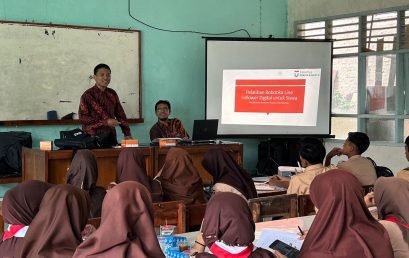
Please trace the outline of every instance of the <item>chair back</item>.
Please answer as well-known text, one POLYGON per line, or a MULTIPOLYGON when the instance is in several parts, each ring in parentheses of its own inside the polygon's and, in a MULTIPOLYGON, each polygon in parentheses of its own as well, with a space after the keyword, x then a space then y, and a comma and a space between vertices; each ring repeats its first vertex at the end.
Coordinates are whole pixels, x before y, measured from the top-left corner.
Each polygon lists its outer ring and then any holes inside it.
POLYGON ((312 202, 309 194, 305 195, 298 195, 298 216, 306 216, 315 214, 315 206, 312 202))
POLYGON ((297 217, 297 194, 284 194, 286 195, 281 195, 265 197, 250 199, 249 202, 249 206, 252 212, 253 218, 255 223, 263 221, 266 218, 279 219, 297 217))
POLYGON ((196 231, 200 229, 201 224, 204 217, 207 205, 206 203, 201 203, 203 204, 197 204, 187 205, 186 208, 186 229, 189 231, 196 231))
POLYGON ((157 227, 169 224, 170 225, 175 225, 178 234, 186 232, 186 207, 183 201, 172 201, 170 202, 162 202, 153 204, 154 218, 154 226, 157 227))

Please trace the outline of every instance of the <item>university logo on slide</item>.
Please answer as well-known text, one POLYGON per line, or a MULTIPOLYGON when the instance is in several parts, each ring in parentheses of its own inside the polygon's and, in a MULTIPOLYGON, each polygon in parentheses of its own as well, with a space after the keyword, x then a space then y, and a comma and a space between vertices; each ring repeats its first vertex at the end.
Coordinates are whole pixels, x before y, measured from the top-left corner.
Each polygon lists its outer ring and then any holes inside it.
MULTIPOLYGON (((234 112, 247 112, 270 113, 303 113, 304 109, 304 101, 306 81, 305 79, 267 79, 269 80, 261 79, 237 79, 235 82, 235 105, 234 112)), ((300 71, 294 71, 294 76, 298 77, 300 71)))

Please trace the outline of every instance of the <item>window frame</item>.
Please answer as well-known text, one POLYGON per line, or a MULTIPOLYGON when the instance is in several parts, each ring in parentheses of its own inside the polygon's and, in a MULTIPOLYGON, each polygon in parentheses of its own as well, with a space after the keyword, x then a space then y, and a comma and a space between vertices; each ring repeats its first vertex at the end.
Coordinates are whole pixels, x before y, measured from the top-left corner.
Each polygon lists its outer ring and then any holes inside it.
MULTIPOLYGON (((386 143, 402 143, 404 140, 404 123, 405 119, 409 119, 409 72, 405 75, 405 71, 409 71, 409 48, 403 49, 401 45, 403 42, 401 37, 404 35, 405 21, 409 19, 409 5, 372 11, 355 13, 311 19, 295 21, 294 24, 293 37, 302 39, 306 37, 298 36, 298 26, 305 24, 312 23, 324 22, 324 38, 329 39, 332 31, 332 22, 335 20, 358 17, 358 52, 353 53, 333 54, 333 60, 337 58, 354 57, 358 57, 358 74, 357 97, 357 114, 333 113, 331 107, 331 117, 357 118, 357 131, 366 132, 366 119, 383 119, 394 120, 395 129, 394 136, 394 141, 389 141, 386 143), (391 54, 396 55, 396 77, 395 110, 395 114, 372 114, 366 113, 366 60, 368 56, 386 55, 391 54), (366 43, 366 16, 387 13, 389 12, 397 12, 396 23, 396 50, 391 50, 364 52, 363 47, 366 43), (405 11, 408 15, 405 19, 405 11)), ((409 34, 409 21, 406 25, 408 29, 405 33, 409 34)))

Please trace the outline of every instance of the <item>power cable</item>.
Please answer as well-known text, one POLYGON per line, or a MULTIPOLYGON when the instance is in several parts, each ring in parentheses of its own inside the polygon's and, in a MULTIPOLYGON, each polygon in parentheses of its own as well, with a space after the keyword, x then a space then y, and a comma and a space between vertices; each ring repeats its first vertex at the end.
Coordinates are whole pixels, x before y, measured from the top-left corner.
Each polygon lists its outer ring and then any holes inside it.
POLYGON ((128 0, 128 13, 131 18, 140 23, 150 28, 157 30, 166 32, 179 33, 190 33, 202 35, 209 35, 213 36, 228 35, 236 33, 241 31, 245 32, 248 36, 250 39, 251 37, 249 33, 246 29, 239 29, 234 31, 221 33, 214 33, 204 32, 189 30, 174 30, 161 28, 148 24, 137 18, 132 15, 131 10, 131 0, 128 0))

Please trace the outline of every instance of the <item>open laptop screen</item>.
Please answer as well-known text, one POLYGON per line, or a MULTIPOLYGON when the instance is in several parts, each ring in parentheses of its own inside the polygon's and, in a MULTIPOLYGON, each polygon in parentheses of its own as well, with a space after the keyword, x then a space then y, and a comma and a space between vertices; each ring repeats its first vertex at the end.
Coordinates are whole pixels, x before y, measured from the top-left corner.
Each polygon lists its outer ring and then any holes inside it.
POLYGON ((193 133, 192 140, 214 140, 217 138, 218 120, 219 119, 211 119, 207 120, 194 120, 193 133))

